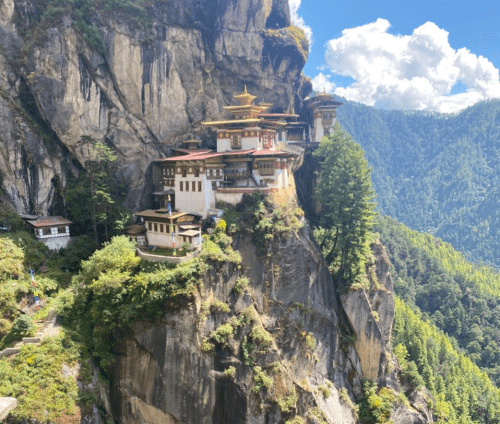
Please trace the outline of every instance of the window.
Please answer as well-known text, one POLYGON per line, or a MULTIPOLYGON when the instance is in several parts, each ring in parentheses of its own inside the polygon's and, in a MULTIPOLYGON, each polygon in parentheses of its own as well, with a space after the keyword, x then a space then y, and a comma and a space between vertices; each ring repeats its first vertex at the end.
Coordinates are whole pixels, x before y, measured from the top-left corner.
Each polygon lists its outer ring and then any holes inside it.
POLYGON ((184 177, 185 179, 186 175, 186 171, 187 173, 186 168, 182 168, 182 177, 184 177))
POLYGON ((231 148, 234 149, 241 149, 241 143, 240 138, 238 134, 233 134, 231 140, 231 148))
POLYGON ((165 168, 163 168, 163 176, 166 176, 167 174, 167 169, 165 168))
POLYGON ((58 227, 58 234, 65 234, 66 232, 66 227, 62 226, 63 227, 58 227))
POLYGON ((274 175, 274 162, 260 162, 258 166, 259 166, 259 173, 262 175, 274 175))
POLYGON ((189 191, 189 181, 186 181, 186 191, 189 191))
POLYGON ((198 178, 200 174, 199 168, 195 168, 195 177, 196 177, 198 178))
POLYGON ((43 234, 46 235, 50 235, 51 233, 51 228, 44 228, 43 230, 43 234))
POLYGON ((148 227, 149 231, 152 231, 152 223, 150 222, 148 222, 148 227))
POLYGON ((218 169, 216 169, 216 176, 219 177, 220 175, 220 170, 218 169))
POLYGON ((215 190, 213 191, 217 190, 217 182, 213 181, 212 184, 212 190, 215 190))
POLYGON ((156 223, 154 223, 154 232, 158 232, 158 224, 156 223))
POLYGON ((200 180, 198 183, 198 191, 201 192, 202 190, 202 183, 200 180))
POLYGON ((184 182, 180 181, 180 191, 183 191, 183 183, 184 182))
POLYGON ((164 231, 164 225, 162 224, 160 224, 160 232, 163 233, 164 231))
POLYGON ((196 183, 194 180, 192 183, 192 191, 195 192, 196 190, 196 183))

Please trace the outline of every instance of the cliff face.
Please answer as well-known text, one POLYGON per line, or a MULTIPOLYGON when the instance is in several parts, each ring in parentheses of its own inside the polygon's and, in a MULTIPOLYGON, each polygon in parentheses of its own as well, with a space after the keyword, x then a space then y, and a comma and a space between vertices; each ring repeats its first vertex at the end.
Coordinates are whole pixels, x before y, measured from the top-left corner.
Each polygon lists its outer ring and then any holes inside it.
POLYGON ((331 423, 345 424, 357 421, 352 408, 340 399, 339 390, 343 387, 352 395, 361 391, 362 366, 353 346, 342 342, 342 335, 350 332, 345 314, 335 293, 335 287, 307 227, 298 232, 273 242, 271 255, 266 259, 258 255, 249 236, 240 236, 234 244, 242 256, 241 270, 234 266, 215 267, 204 276, 203 289, 194 303, 164 314, 162 324, 152 326, 139 323, 117 343, 118 359, 113 373, 111 392, 115 420, 122 423, 204 423, 208 424, 279 423, 296 415, 326 420, 331 423), (217 346, 213 353, 203 352, 202 341, 220 326, 240 317, 251 307, 255 322, 238 328, 226 346, 217 346), (261 328, 270 335, 272 343, 266 351, 258 354, 252 328, 261 328), (274 380, 270 389, 254 390, 256 367, 260 368, 274 380), (203 304, 216 304, 215 300, 229 304, 229 312, 213 311, 204 322, 203 304), (234 291, 235 282, 244 269, 250 282, 244 294, 234 291), (250 339, 254 346, 249 363, 245 357, 250 339), (226 378, 223 372, 232 366, 236 368, 234 377, 226 378), (290 403, 288 409, 278 405, 288 399, 290 403), (326 397, 320 387, 332 393, 326 397))
POLYGON ((81 141, 81 136, 89 136, 98 141, 104 141, 117 152, 119 164, 118 178, 130 188, 126 203, 132 209, 150 200, 144 192, 147 170, 151 160, 162 156, 188 133, 199 134, 210 140, 210 134, 201 134, 200 121, 224 115, 223 106, 232 103, 232 94, 246 86, 260 101, 274 103, 276 110, 284 110, 292 104, 300 105, 300 100, 311 87, 300 76, 307 54, 307 42, 291 30, 287 0, 237 0, 183 1, 177 0, 148 2, 145 6, 144 24, 139 25, 130 11, 92 9, 85 18, 88 26, 87 32, 76 29, 74 11, 60 7, 57 12, 36 0, 2 0, 0 26, 0 120, 10 123, 2 132, 2 185, 19 211, 47 212, 57 201, 57 192, 64 193, 68 172, 77 172, 70 162, 84 163, 89 146, 81 141), (94 30, 94 43, 88 40, 94 30))
MULTIPOLYGON (((137 323, 131 329, 116 335, 115 349, 117 360, 111 371, 111 402, 114 419, 121 423, 199 423, 210 424, 283 423, 298 416, 308 423, 348 424, 358 422, 353 403, 354 398, 362 395, 362 380, 367 379, 376 380, 398 392, 399 388, 390 357, 390 335, 394 310, 389 263, 381 245, 375 245, 371 276, 371 289, 351 291, 341 298, 309 229, 306 225, 301 228, 274 235, 263 250, 254 243, 255 236, 249 235, 250 226, 242 229, 234 238, 234 247, 242 257, 241 265, 215 263, 204 276, 195 301, 165 306, 161 321, 155 324, 137 323), (271 380, 267 389, 260 379, 262 371, 271 380), (248 285, 241 291, 241 276, 248 278, 248 285), (214 343, 213 348, 206 349, 208 340, 214 343)), ((417 420, 414 413, 401 405, 396 408, 398 423, 432 422, 432 413, 429 420, 417 420)))

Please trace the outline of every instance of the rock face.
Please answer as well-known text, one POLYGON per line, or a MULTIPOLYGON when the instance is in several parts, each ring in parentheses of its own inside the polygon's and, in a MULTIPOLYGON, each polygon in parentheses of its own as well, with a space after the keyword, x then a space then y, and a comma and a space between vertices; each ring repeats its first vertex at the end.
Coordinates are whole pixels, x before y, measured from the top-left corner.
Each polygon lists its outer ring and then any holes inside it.
POLYGON ((272 244, 272 257, 259 256, 249 236, 241 236, 234 244, 242 256, 241 270, 229 265, 213 269, 205 275, 202 291, 195 303, 165 313, 161 325, 136 324, 132 331, 119 337, 117 344, 118 360, 113 372, 111 387, 111 402, 114 407, 114 419, 121 423, 202 423, 207 424, 282 423, 294 416, 317 417, 333 424, 356 423, 354 411, 339 397, 341 387, 352 396, 361 392, 362 367, 353 345, 343 343, 341 335, 349 332, 347 318, 335 293, 335 287, 307 226, 297 233, 281 238, 272 244), (202 340, 222 324, 230 322, 250 306, 256 318, 253 327, 263 328, 272 337, 272 346, 263 354, 252 353, 252 364, 245 364, 243 351, 251 332, 251 326, 238 328, 226 347, 218 347, 213 355, 202 350, 202 340), (257 365, 274 379, 273 387, 268 390, 252 390, 255 386, 254 375, 257 365), (229 304, 230 312, 211 313, 205 323, 201 317, 204 304, 213 303, 214 299, 229 304), (246 271, 249 283, 246 293, 238 294, 232 289, 242 269, 246 271), (296 394, 289 410, 279 407, 279 402, 296 394), (236 368, 234 378, 225 378, 223 372, 232 366, 236 368))
POLYGON ((35 0, 2 0, 0 18, 0 119, 8 124, 2 133, 0 170, 3 176, 2 188, 7 192, 18 211, 45 213, 59 201, 57 192, 64 193, 67 177, 77 172, 69 165, 73 159, 77 167, 85 162, 89 146, 80 139, 84 135, 112 146, 118 156, 119 170, 117 177, 129 187, 126 205, 133 209, 150 201, 144 190, 150 160, 163 156, 188 133, 198 133, 210 140, 210 134, 201 134, 200 121, 224 115, 223 106, 232 104, 232 94, 245 86, 263 102, 272 102, 277 110, 284 110, 292 104, 300 105, 301 97, 310 90, 310 85, 300 75, 307 56, 307 42, 290 29, 290 14, 287 0, 179 0, 150 2, 145 9, 144 23, 139 25, 130 11, 91 10, 85 18, 94 32, 76 30, 75 15, 69 7, 52 18, 40 17, 45 9, 35 0), (32 120, 36 123, 38 132, 29 127, 32 120), (84 42, 93 34, 93 42, 84 42))
POLYGON ((364 377, 371 380, 382 378, 388 374, 387 368, 389 363, 390 347, 390 340, 395 309, 393 294, 393 284, 390 272, 390 262, 387 254, 381 243, 375 243, 372 248, 375 261, 372 267, 372 273, 368 272, 370 286, 369 290, 351 290, 342 297, 342 302, 350 322, 355 332, 356 339, 354 345, 360 359, 364 377))

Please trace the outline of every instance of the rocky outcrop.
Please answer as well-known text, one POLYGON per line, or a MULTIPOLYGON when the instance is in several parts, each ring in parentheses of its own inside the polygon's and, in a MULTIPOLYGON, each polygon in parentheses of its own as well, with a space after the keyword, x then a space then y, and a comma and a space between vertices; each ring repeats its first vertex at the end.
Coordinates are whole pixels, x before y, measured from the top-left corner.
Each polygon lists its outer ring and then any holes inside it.
POLYGON ((219 424, 254 423, 283 423, 294 416, 309 417, 310 421, 344 424, 357 422, 354 411, 340 394, 341 387, 352 397, 361 393, 362 367, 353 345, 343 342, 343 335, 349 333, 347 320, 322 257, 307 227, 273 242, 269 257, 258 255, 250 237, 241 234, 234 244, 242 256, 241 266, 215 264, 203 279, 202 290, 195 302, 164 312, 161 324, 153 325, 138 322, 131 331, 117 337, 118 360, 112 374, 111 397, 114 408, 114 419, 121 423, 215 423, 219 424), (250 310, 253 315, 253 323, 237 327, 226 346, 217 346, 213 353, 203 352, 202 341, 223 324, 233 323, 250 310), (253 328, 260 328, 272 338, 272 344, 265 352, 257 353, 257 347, 249 348, 253 328), (255 375, 258 366, 274 380, 271 388, 256 390, 255 375), (216 304, 215 300, 229 305, 229 312, 204 313, 208 304, 216 304), (234 291, 235 282, 243 272, 250 281, 244 294, 234 291), (235 368, 234 377, 223 374, 230 366, 235 368), (288 400, 288 407, 279 404, 288 400))
POLYGON ((290 20, 287 0, 261 0, 159 1, 149 4, 144 10, 143 21, 138 22, 134 14, 126 10, 91 10, 86 17, 87 30, 77 29, 72 8, 42 16, 45 7, 35 0, 3 0, 1 4, 0 31, 0 82, 5 103, 0 110, 0 119, 11 122, 7 144, 37 151, 42 160, 28 158, 27 165, 32 167, 29 175, 19 174, 23 168, 21 159, 11 159, 12 149, 4 149, 4 160, 0 165, 4 178, 2 186, 19 211, 47 212, 57 201, 52 180, 57 178, 59 191, 64 192, 69 169, 65 163, 70 158, 82 165, 88 155, 88 145, 80 138, 85 135, 106 143, 117 152, 119 164, 117 178, 129 188, 125 204, 133 209, 150 200, 144 189, 151 160, 162 156, 187 133, 198 133, 210 142, 210 133, 201 133, 200 121, 224 115, 223 106, 232 103, 234 92, 242 89, 244 85, 262 101, 273 103, 276 110, 285 110, 292 104, 298 105, 311 86, 300 75, 307 56, 307 40, 288 28, 290 20), (25 134, 22 124, 12 117, 18 107, 41 127, 38 137, 25 134), (43 137, 53 138, 54 150, 44 150, 43 137), (23 134, 12 137, 12 131, 23 134))
POLYGON ((355 340, 354 345, 360 359, 364 377, 371 380, 382 378, 388 374, 388 368, 391 351, 390 343, 395 307, 393 295, 393 284, 390 272, 390 261, 383 246, 378 242, 372 245, 374 261, 368 268, 367 274, 369 285, 366 289, 359 287, 349 290, 342 298, 342 302, 350 322, 355 332, 355 340))

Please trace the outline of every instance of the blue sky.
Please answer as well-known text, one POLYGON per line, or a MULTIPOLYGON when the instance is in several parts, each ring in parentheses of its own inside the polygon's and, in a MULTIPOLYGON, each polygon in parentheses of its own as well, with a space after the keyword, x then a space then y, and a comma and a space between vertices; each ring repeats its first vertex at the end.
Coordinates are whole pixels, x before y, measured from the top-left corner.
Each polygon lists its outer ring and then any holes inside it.
POLYGON ((348 1, 316 0, 289 0, 295 25, 303 27, 312 41, 309 58, 303 72, 312 78, 316 89, 324 89, 352 100, 378 107, 436 111, 448 113, 454 113, 479 101, 491 98, 500 98, 500 6, 492 2, 464 2, 442 3, 424 0, 418 2, 354 0, 348 1))

